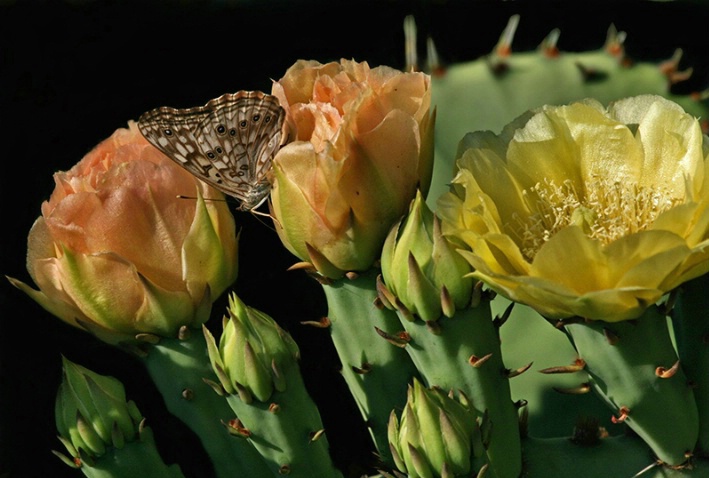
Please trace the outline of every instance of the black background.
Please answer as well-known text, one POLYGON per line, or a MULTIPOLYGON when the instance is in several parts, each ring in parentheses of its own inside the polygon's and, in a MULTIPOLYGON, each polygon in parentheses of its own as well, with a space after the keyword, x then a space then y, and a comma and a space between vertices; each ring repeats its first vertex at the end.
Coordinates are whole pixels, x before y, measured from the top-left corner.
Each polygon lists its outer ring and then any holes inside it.
MULTIPOLYGON (((469 61, 491 51, 511 14, 521 13, 521 21, 514 46, 518 51, 533 49, 552 28, 561 27, 560 49, 571 51, 601 48, 610 23, 628 32, 627 51, 633 58, 655 61, 670 57, 677 46, 685 49, 683 64, 699 66, 687 89, 699 89, 709 84, 706 66, 709 61, 709 13, 697 3, 592 2, 342 1, 258 2, 0 2, 0 201, 2 230, 0 234, 0 272, 31 283, 24 264, 27 232, 53 188, 52 172, 68 169, 100 141, 148 109, 163 105, 182 107, 199 105, 225 92, 247 89, 270 90, 270 79, 277 79, 299 58, 327 61, 347 58, 404 68, 403 17, 413 12, 418 22, 420 52, 426 35, 432 33, 444 62, 469 61)), ((99 373, 119 377, 154 430, 166 462, 179 461, 186 476, 208 476, 195 440, 163 410, 159 395, 137 362, 55 319, 6 282, 0 285, 0 477, 80 476, 51 455, 50 449, 62 449, 54 434, 53 401, 60 378, 60 354, 99 373)), ((338 361, 324 331, 302 327, 299 321, 317 319, 327 312, 320 287, 300 273, 284 271, 294 260, 270 230, 249 214, 235 213, 241 232, 239 277, 234 287, 245 302, 270 314, 292 333, 301 347, 304 376, 314 398, 320 405, 336 463, 353 476, 369 470, 360 467, 372 461, 367 435, 338 372, 338 361)), ((214 305, 213 318, 221 316, 222 300, 214 305)))

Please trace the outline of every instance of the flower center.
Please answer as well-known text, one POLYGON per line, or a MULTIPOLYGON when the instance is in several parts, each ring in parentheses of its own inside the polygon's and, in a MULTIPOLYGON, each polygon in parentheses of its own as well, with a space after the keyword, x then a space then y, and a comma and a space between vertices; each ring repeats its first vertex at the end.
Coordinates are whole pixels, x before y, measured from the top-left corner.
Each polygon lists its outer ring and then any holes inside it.
POLYGON ((560 230, 570 225, 579 225, 588 236, 607 244, 621 237, 644 230, 654 222, 661 213, 683 202, 681 198, 674 197, 669 189, 654 186, 647 187, 615 180, 604 177, 597 177, 584 184, 584 190, 578 191, 569 179, 560 185, 549 179, 523 191, 531 210, 535 212, 527 218, 516 216, 517 225, 514 229, 521 240, 521 251, 531 261, 544 243, 560 230))

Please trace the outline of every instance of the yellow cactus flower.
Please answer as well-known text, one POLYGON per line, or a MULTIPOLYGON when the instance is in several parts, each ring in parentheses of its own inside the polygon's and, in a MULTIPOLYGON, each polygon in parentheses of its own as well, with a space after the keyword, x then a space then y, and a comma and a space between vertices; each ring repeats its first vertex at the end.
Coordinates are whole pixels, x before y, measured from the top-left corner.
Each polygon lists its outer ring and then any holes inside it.
POLYGON ((546 106, 522 116, 504 128, 500 135, 482 131, 469 134, 459 144, 458 170, 449 193, 440 196, 438 206, 445 234, 459 237, 471 250, 462 252, 475 270, 472 274, 509 299, 529 305, 548 318, 580 317, 611 322, 635 318, 669 291, 685 281, 709 272, 709 179, 705 171, 709 157, 709 142, 702 134, 699 122, 676 104, 659 96, 646 95, 619 100, 605 108, 593 99, 562 106, 546 106))

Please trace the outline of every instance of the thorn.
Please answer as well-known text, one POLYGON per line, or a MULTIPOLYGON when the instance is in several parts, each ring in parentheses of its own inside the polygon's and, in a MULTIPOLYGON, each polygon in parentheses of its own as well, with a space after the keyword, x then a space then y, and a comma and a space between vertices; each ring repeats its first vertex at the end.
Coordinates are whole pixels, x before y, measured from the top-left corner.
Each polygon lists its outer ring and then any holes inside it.
POLYGON ((321 429, 316 431, 309 434, 311 443, 316 441, 318 440, 324 435, 325 431, 324 429, 321 429))
POLYGON ((62 453, 55 450, 51 450, 51 453, 58 457, 61 461, 71 468, 79 469, 82 465, 81 459, 77 456, 78 457, 68 457, 62 453))
POLYGON ((191 337, 192 332, 191 331, 186 325, 184 325, 179 328, 178 333, 178 340, 182 341, 187 340, 191 337))
POLYGON ((675 375, 679 368, 680 362, 678 359, 669 369, 660 366, 656 368, 655 372, 656 376, 663 379, 670 378, 675 375))
POLYGON ((508 320, 514 307, 515 303, 511 302, 506 308, 502 315, 502 316, 495 317, 493 320, 494 326, 498 329, 508 320))
POLYGON ((511 16, 505 28, 502 33, 498 42, 494 50, 494 54, 499 57, 504 58, 510 56, 512 42, 518 26, 520 18, 520 14, 516 14, 511 16))
POLYGON ((540 373, 547 374, 574 373, 584 370, 586 363, 583 359, 579 358, 574 361, 573 365, 551 367, 539 370, 540 373))
POLYGON ((345 277, 349 280, 354 280, 358 278, 359 276, 358 272, 350 271, 345 273, 345 277))
POLYGON ((372 367, 370 363, 366 362, 362 363, 360 367, 352 366, 351 367, 352 370, 356 373, 361 375, 365 375, 371 371, 372 367))
POLYGON ((511 46, 519 21, 520 16, 517 14, 511 16, 498 41, 491 54, 485 57, 489 68, 493 75, 499 77, 505 74, 509 69, 509 64, 507 60, 511 53, 511 46))
POLYGON ((656 461, 647 466, 631 477, 632 478, 638 478, 655 467, 659 466, 663 463, 657 459, 656 461))
POLYGON ((506 377, 509 378, 513 378, 520 375, 528 370, 532 366, 533 362, 530 362, 530 363, 524 366, 517 369, 512 370, 508 369, 505 372, 506 377))
POLYGON ((182 390, 181 394, 182 398, 188 401, 190 401, 194 398, 194 394, 193 390, 189 388, 186 388, 182 390))
POLYGON ((249 438, 251 435, 251 431, 245 427, 244 427, 242 422, 237 418, 221 423, 227 428, 227 430, 231 435, 240 437, 245 438, 249 438))
POLYGON ((576 387, 552 387, 554 391, 564 394, 575 395, 580 395, 588 393, 591 391, 591 385, 588 383, 584 383, 576 387))
POLYGON ((403 348, 412 340, 408 332, 403 331, 398 333, 394 335, 390 334, 375 326, 375 330, 377 334, 386 340, 390 343, 398 347, 403 348))
POLYGON ((146 333, 139 333, 135 335, 135 339, 138 341, 154 345, 160 342, 160 337, 154 334, 146 333))
POLYGON ((376 289, 378 297, 384 306, 392 311, 395 308, 396 298, 392 292, 388 289, 384 283, 382 275, 378 273, 376 280, 376 289))
POLYGON ((441 77, 445 75, 445 68, 442 64, 434 42, 433 38, 429 36, 426 43, 427 49, 427 66, 429 73, 433 76, 437 77, 441 77))
POLYGON ((280 405, 274 402, 269 405, 268 410, 271 413, 276 414, 280 412, 280 405))
POLYGON ((670 59, 660 63, 658 67, 661 73, 667 77, 670 84, 671 85, 688 80, 691 76, 693 72, 693 68, 688 68, 682 71, 679 71, 679 64, 683 54, 683 50, 681 48, 677 48, 670 59))
POLYGON ((487 463, 485 463, 478 472, 476 476, 476 478, 484 478, 487 473, 488 467, 489 469, 489 464, 487 463))
POLYGON ((543 56, 550 58, 557 58, 560 53, 557 45, 560 34, 560 29, 554 28, 545 38, 540 45, 539 49, 543 56))
POLYGON ((475 355, 471 355, 469 359, 468 358, 468 363, 472 366, 476 368, 480 367, 487 361, 491 358, 493 354, 489 353, 483 357, 479 357, 475 355))
POLYGON ((309 262, 305 261, 301 261, 294 264, 287 268, 287 271, 303 270, 310 271, 314 271, 316 270, 313 264, 309 262))
POLYGON ((626 32, 617 30, 614 24, 611 24, 608 30, 606 40, 604 47, 607 52, 612 56, 617 58, 621 61, 623 61, 625 56, 624 46, 624 42, 626 38, 626 32))
POLYGON ((416 43, 417 37, 417 30, 414 15, 407 15, 404 19, 404 26, 403 24, 405 39, 405 51, 406 71, 411 72, 418 71, 418 64, 416 43))
POLYGON ((314 321, 301 321, 300 324, 303 325, 312 326, 318 328, 329 328, 331 325, 331 321, 328 316, 324 316, 319 319, 320 320, 314 321))
POLYGON ((139 436, 142 435, 146 427, 147 419, 145 418, 143 418, 140 422, 138 426, 138 434, 139 436))
POLYGON ((619 416, 617 417, 614 415, 611 416, 611 421, 615 424, 624 422, 629 416, 630 412, 629 408, 625 406, 621 406, 620 410, 619 411, 619 416))

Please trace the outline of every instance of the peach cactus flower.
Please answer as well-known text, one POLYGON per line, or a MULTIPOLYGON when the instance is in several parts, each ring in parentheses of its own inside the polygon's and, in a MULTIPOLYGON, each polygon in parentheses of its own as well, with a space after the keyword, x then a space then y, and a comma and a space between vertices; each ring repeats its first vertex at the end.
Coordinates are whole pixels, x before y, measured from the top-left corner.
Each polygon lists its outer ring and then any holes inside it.
POLYGON ((140 332, 171 337, 181 325, 200 326, 208 317, 212 302, 237 278, 237 241, 233 217, 226 203, 204 199, 222 199, 223 195, 200 181, 174 163, 145 140, 133 121, 127 127, 119 129, 97 146, 69 171, 55 173, 55 189, 49 200, 42 203, 42 214, 35 222, 28 236, 27 268, 39 291, 16 279, 9 280, 50 312, 70 324, 90 331, 106 342, 117 343, 130 339, 140 332), (176 198, 177 195, 197 196, 197 200, 176 198))
POLYGON ((274 159, 274 183, 272 195, 272 210, 280 237, 287 248, 304 261, 310 262, 322 275, 337 279, 345 272, 367 270, 378 257, 389 229, 406 211, 419 186, 424 193, 428 190, 432 171, 434 114, 430 112, 430 77, 421 73, 406 73, 384 66, 370 68, 368 64, 345 60, 325 64, 301 60, 294 64, 278 82, 274 83, 272 91, 286 111, 293 141, 281 149, 274 159))

